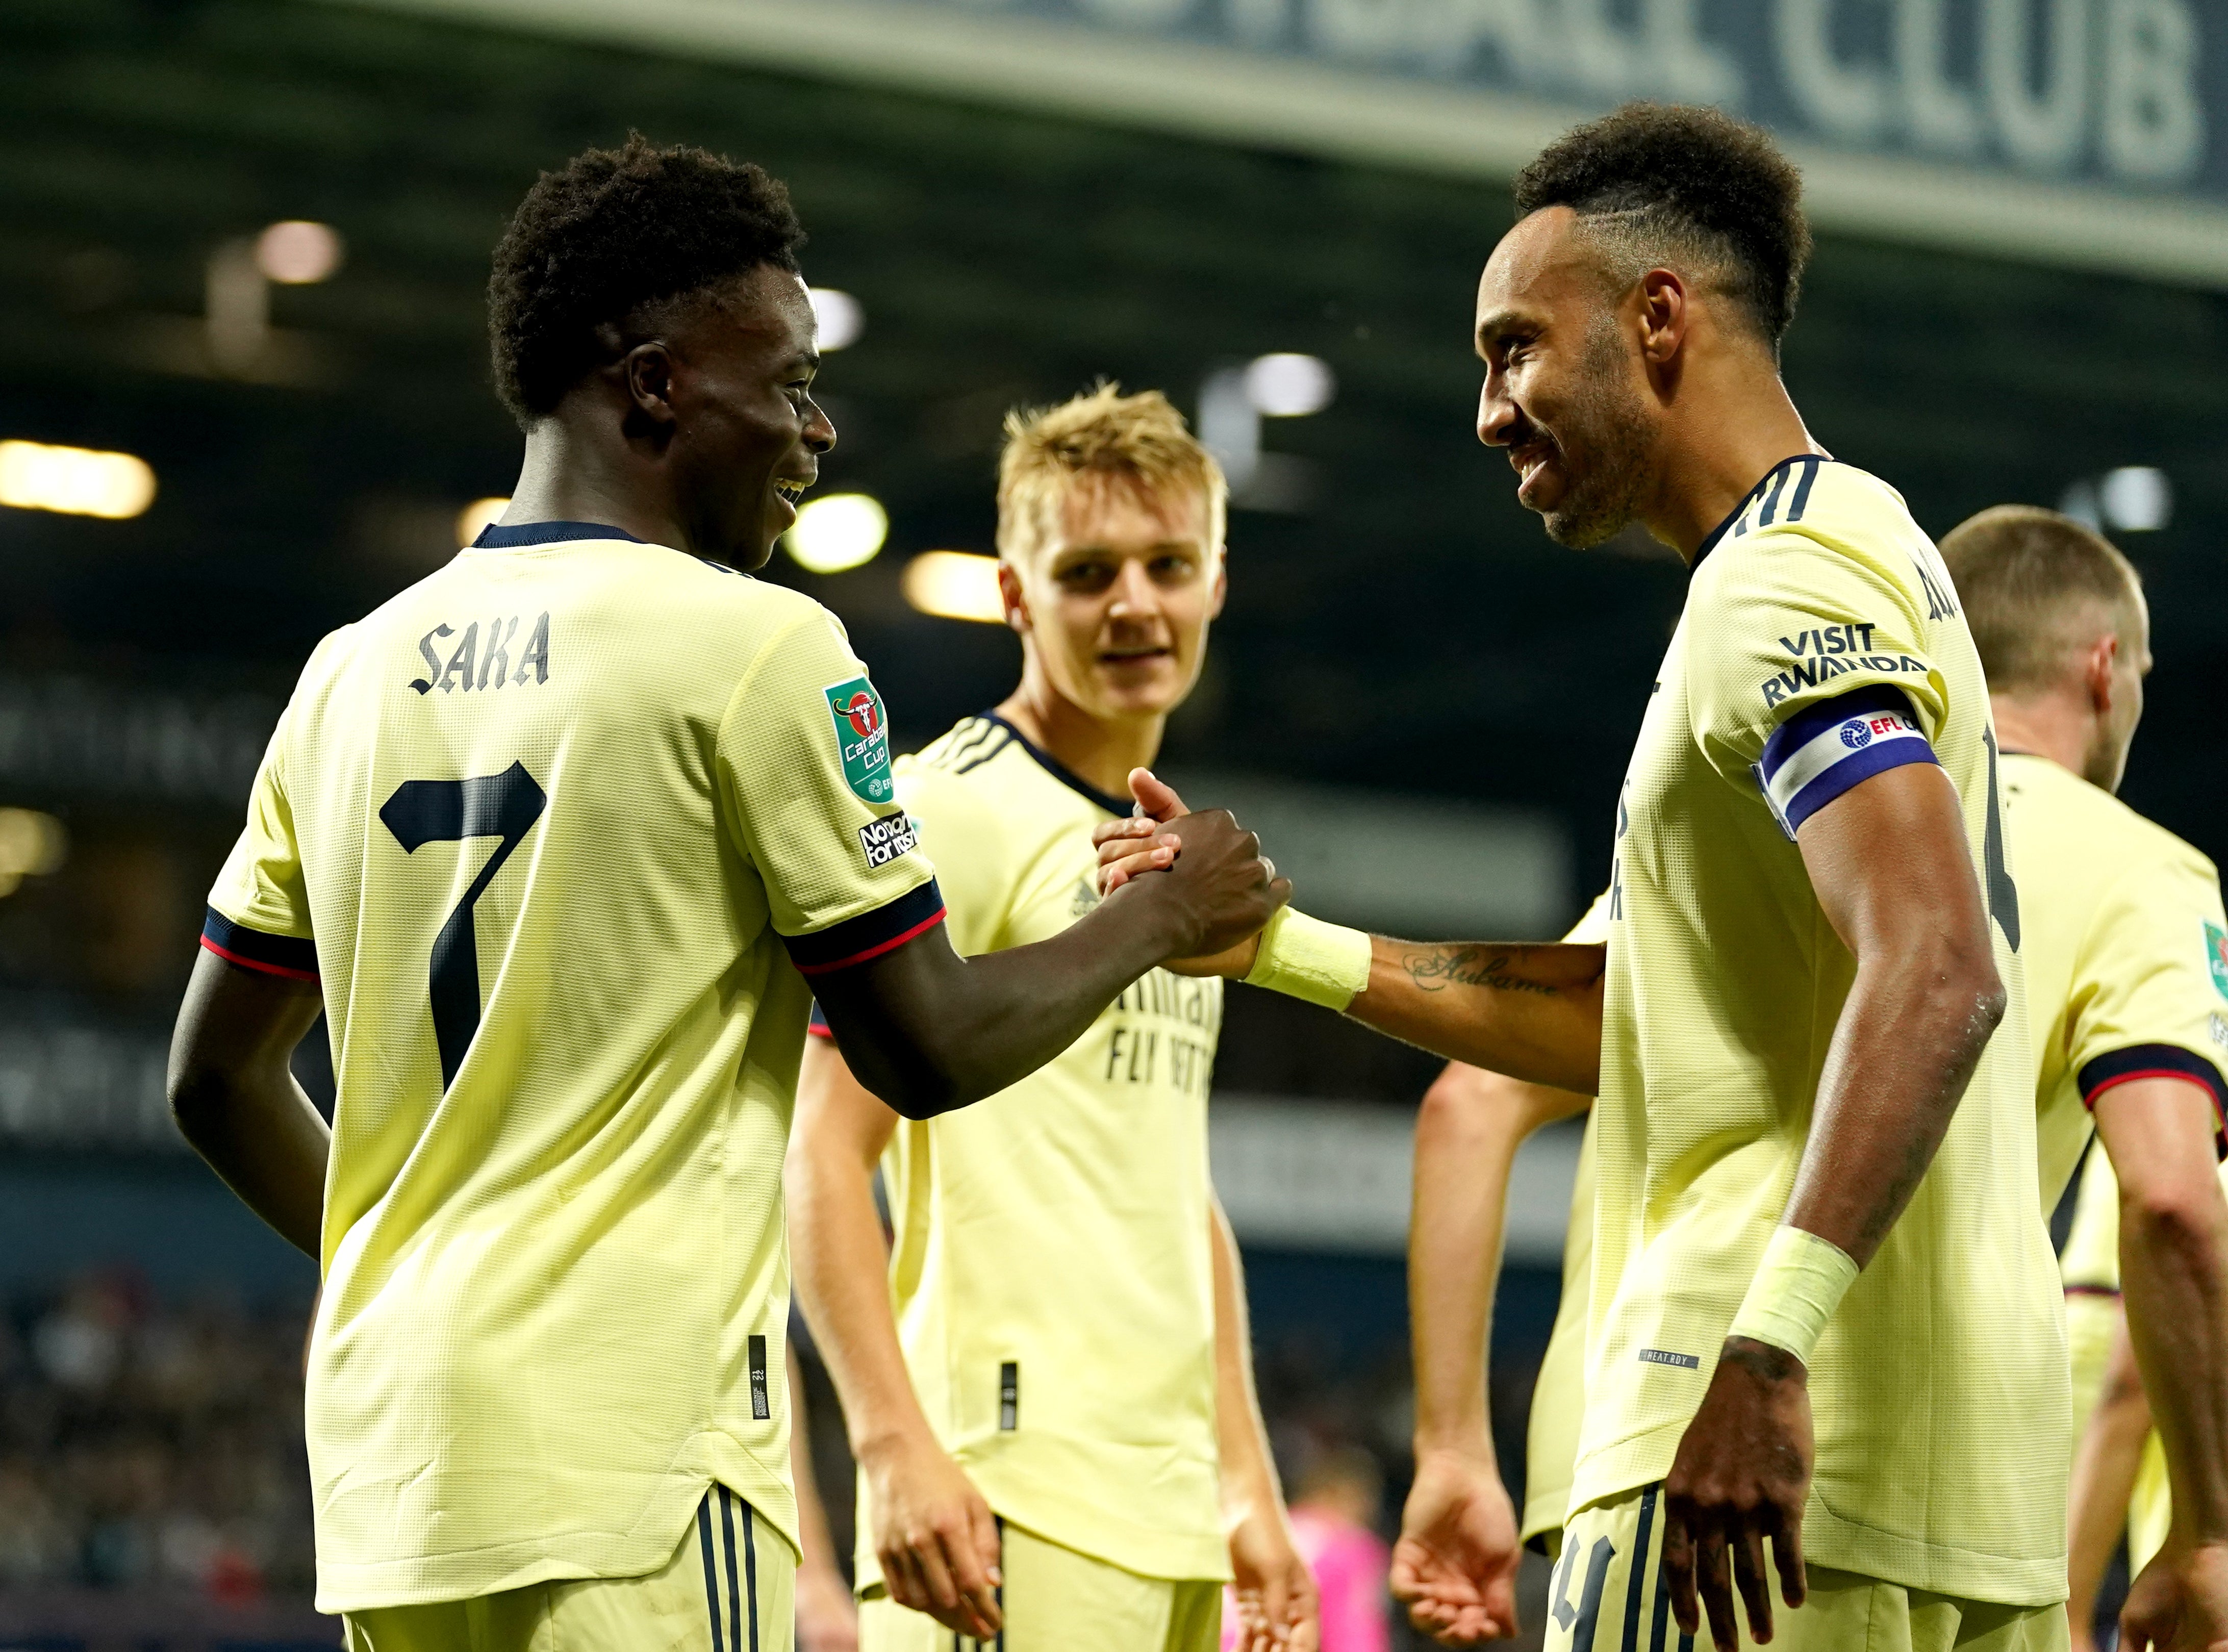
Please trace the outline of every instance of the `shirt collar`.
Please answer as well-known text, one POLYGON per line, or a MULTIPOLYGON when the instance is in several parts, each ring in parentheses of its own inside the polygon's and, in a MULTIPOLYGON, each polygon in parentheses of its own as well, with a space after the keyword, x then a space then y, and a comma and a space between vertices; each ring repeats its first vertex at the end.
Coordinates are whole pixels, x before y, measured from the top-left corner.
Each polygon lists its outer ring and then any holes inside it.
POLYGON ((984 720, 1006 729, 1013 738, 1048 774, 1111 814, 1122 817, 1131 814, 1133 799, 1119 798, 1101 791, 1075 773, 1028 739, 1020 729, 993 709, 981 714, 984 720))
POLYGON ((1764 474, 1734 509, 1705 538, 1688 567, 1690 575, 1738 522, 1749 507, 1762 496, 1776 477, 1807 459, 1815 459, 1823 464, 1822 456, 1811 453, 1793 455, 1776 464, 1764 474))
POLYGON ((490 524, 473 541, 471 548, 518 548, 570 541, 622 541, 637 543, 648 542, 609 524, 560 521, 515 524, 490 524))

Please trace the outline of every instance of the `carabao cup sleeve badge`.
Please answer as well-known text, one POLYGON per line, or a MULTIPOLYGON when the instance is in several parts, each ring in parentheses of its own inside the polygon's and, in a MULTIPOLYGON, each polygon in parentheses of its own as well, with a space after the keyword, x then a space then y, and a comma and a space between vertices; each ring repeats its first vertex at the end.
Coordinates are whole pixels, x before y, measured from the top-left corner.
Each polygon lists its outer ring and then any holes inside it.
POLYGON ((862 675, 824 689, 841 756, 845 780, 854 794, 871 805, 884 806, 893 800, 894 791, 890 765, 884 707, 868 679, 862 675))

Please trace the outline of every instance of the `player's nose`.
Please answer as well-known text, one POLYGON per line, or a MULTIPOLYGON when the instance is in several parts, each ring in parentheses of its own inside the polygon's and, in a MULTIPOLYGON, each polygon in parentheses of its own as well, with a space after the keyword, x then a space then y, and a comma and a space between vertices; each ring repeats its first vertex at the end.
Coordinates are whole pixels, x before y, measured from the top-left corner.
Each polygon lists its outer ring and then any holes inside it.
POLYGON ((1112 586, 1111 615, 1117 619, 1147 618, 1158 612, 1158 592, 1140 559, 1126 558, 1121 562, 1112 586))
POLYGON ((1481 388, 1476 427, 1481 443, 1493 448, 1509 445, 1512 432, 1521 418, 1508 392, 1505 377, 1496 372, 1489 373, 1481 388))

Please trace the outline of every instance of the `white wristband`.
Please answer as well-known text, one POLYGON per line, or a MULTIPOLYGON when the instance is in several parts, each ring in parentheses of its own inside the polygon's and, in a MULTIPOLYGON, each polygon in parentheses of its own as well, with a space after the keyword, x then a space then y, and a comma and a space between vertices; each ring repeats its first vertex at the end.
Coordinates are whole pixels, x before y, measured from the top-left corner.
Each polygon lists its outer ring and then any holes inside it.
POLYGON ((1365 932, 1328 924, 1287 907, 1279 908, 1262 933, 1256 962, 1245 978, 1246 983, 1342 1012, 1368 984, 1372 952, 1371 938, 1365 932))
POLYGON ((1808 1365, 1824 1328, 1860 1271, 1853 1260, 1833 1243, 1807 1231, 1783 1224, 1775 1229, 1760 1264, 1727 1335, 1760 1341, 1783 1349, 1808 1365))

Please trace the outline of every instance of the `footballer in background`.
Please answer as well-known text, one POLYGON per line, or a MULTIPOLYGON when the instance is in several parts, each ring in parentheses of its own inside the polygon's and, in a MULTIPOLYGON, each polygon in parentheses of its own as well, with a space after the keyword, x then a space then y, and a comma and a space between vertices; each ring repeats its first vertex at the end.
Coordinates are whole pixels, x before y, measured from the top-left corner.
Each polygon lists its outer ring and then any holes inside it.
MULTIPOLYGON (((1246 1646, 1314 1647, 1316 1589, 1292 1539, 1252 1387, 1239 1252, 1208 1178, 1206 1102, 1222 1013, 1222 983, 1154 970, 1135 982, 1062 1055, 964 1116, 906 1121, 855 1077, 841 1039, 815 1039, 806 1053, 788 1180, 799 1295, 836 1386, 861 1470, 861 1644, 869 1652, 940 1652, 958 1635, 1072 1652, 1211 1652, 1220 1645, 1225 1580, 1234 1580, 1246 1646), (887 1249, 871 1184, 881 1166, 895 1239, 887 1249)), ((1093 829, 1128 810, 1127 777, 1159 752, 1168 717, 1194 688, 1225 592, 1225 478, 1164 397, 1104 386, 1054 408, 1009 417, 999 481, 998 575, 1008 620, 1022 641, 1022 678, 1009 697, 896 765, 897 797, 938 871, 952 941, 964 955, 985 955, 1061 934, 1098 906, 1093 829)))
POLYGON ((2090 1455, 2071 1490, 2069 1573, 2071 1636, 2086 1642, 2104 1563, 2129 1512, 2130 1487, 2107 1446, 2135 1400, 2160 1441, 2137 1491, 2130 1553, 2137 1576, 2121 1617, 2122 1645, 2203 1646, 2228 1637, 2228 1207, 2215 1168, 2228 1008, 2228 930, 2217 870, 2205 855, 2117 799, 2151 667, 2148 609, 2135 569, 2101 534, 2048 509, 2007 505, 1981 513, 1945 535, 1942 547, 1988 672, 2002 757, 2007 829, 2027 902, 2024 946, 2039 1065, 2038 1127, 2043 1207, 2055 1207, 2094 1130, 2103 1151, 2091 1151, 2064 1257, 2076 1435, 2097 1404, 2109 1350, 2120 1340, 2130 1348, 2090 1455))

